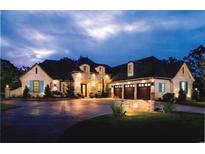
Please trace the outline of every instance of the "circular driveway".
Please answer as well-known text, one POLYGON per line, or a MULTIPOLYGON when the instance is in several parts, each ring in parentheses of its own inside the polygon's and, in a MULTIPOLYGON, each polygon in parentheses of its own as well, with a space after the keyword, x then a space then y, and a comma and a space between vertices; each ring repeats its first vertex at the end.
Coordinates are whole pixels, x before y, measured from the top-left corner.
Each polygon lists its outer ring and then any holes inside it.
POLYGON ((1 112, 1 142, 58 142, 58 139, 65 129, 74 124, 82 120, 109 113, 111 113, 110 104, 112 104, 114 100, 110 99, 77 99, 73 100, 51 101, 20 101, 14 100, 2 101, 2 103, 13 104, 19 106, 18 108, 9 110, 7 111, 1 112))

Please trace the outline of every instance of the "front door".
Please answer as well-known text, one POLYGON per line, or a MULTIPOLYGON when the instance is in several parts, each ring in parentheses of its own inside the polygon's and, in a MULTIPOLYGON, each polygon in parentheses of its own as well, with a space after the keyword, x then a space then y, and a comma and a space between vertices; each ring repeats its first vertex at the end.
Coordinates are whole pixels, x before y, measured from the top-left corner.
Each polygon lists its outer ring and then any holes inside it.
POLYGON ((85 98, 87 95, 87 84, 81 84, 81 93, 85 98))

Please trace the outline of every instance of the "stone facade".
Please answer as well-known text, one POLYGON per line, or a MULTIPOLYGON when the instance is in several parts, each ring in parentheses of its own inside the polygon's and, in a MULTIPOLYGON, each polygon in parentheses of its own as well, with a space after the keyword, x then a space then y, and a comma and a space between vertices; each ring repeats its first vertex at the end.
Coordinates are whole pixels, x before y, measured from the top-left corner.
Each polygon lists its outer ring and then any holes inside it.
POLYGON ((123 110, 127 112, 125 113, 129 113, 128 114, 130 113, 139 112, 150 112, 154 111, 154 101, 150 101, 138 100, 128 100, 124 102, 123 103, 123 110))
POLYGON ((99 67, 95 69, 100 72, 96 73, 90 73, 90 70, 87 71, 89 72, 85 72, 85 70, 83 70, 83 66, 79 68, 81 68, 83 72, 77 72, 72 74, 73 80, 74 80, 74 84, 75 94, 82 94, 82 85, 86 85, 86 96, 88 96, 92 94, 94 95, 100 93, 102 93, 103 89, 101 88, 104 88, 104 92, 108 92, 108 86, 107 88, 108 82, 109 84, 111 80, 109 75, 107 74, 105 74, 104 67, 101 66, 101 71, 99 71, 99 67))

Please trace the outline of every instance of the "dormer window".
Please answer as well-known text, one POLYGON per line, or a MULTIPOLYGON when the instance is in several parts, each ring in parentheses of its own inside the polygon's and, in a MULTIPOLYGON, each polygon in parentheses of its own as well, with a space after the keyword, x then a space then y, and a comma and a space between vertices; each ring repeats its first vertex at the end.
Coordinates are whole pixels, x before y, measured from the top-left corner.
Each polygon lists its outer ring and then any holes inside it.
POLYGON ((99 66, 94 69, 100 74, 105 74, 105 70, 104 66, 99 66))
POLYGON ((100 67, 99 70, 100 73, 102 73, 102 67, 100 67))
POLYGON ((127 71, 128 75, 127 73, 128 77, 130 76, 133 76, 134 74, 134 63, 133 62, 129 62, 127 65, 127 71))
POLYGON ((80 66, 80 68, 83 72, 90 73, 90 66, 88 64, 84 64, 80 66))

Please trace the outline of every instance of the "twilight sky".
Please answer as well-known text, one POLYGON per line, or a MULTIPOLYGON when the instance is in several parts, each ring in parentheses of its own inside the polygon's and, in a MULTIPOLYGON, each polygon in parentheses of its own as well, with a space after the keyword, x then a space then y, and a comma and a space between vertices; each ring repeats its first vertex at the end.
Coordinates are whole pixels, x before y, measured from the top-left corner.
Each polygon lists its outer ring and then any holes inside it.
POLYGON ((166 58, 170 56, 174 56, 180 59, 186 55, 188 51, 197 47, 200 45, 205 45, 205 11, 1 11, 1 58, 9 60, 17 66, 30 66, 37 62, 41 62, 46 59, 59 59, 65 57, 76 59, 80 56, 87 56, 96 62, 108 64, 112 66, 128 62, 126 61, 142 58, 153 55, 159 58, 166 58))

